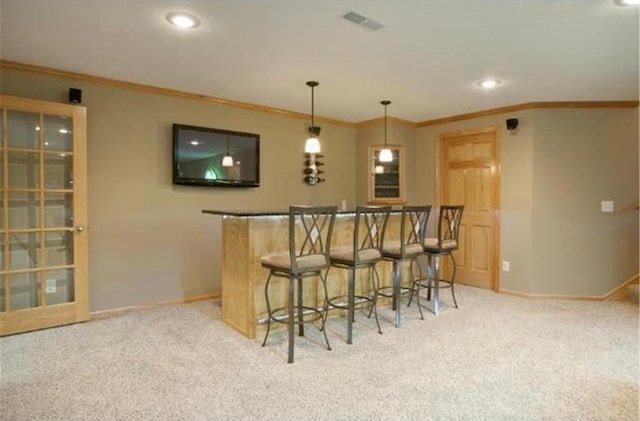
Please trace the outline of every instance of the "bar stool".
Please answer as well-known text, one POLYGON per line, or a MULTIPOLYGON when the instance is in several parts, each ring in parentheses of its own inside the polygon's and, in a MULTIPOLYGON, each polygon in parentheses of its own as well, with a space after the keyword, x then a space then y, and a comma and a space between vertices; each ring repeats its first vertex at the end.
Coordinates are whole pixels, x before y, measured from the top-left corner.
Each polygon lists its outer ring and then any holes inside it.
POLYGON ((315 207, 303 206, 289 206, 289 252, 272 253, 261 257, 261 266, 270 270, 265 286, 265 296, 268 312, 266 333, 262 346, 266 345, 272 322, 288 324, 288 363, 294 363, 294 326, 298 325, 298 336, 304 336, 304 324, 311 323, 321 320, 320 332, 322 331, 327 345, 327 349, 331 350, 329 342, 324 328, 328 309, 328 298, 326 286, 326 272, 329 267, 329 255, 332 232, 338 206, 315 207), (322 308, 303 303, 303 280, 311 277, 318 277, 321 281, 324 297, 322 308), (272 277, 288 278, 288 291, 286 307, 272 309, 269 297, 269 287, 272 277), (294 292, 297 279, 297 294, 294 292))
POLYGON ((415 293, 417 300, 417 306, 419 310, 421 319, 424 319, 420 303, 419 289, 420 283, 416 283, 411 269, 410 286, 402 286, 402 267, 409 260, 411 265, 418 263, 416 258, 424 253, 423 247, 429 215, 431 210, 431 206, 413 206, 405 205, 402 209, 399 240, 389 240, 385 239, 382 254, 384 260, 391 261, 393 265, 393 279, 392 286, 380 287, 376 293, 380 296, 392 298, 392 307, 395 313, 395 328, 400 327, 401 319, 401 301, 402 295, 410 294, 411 299, 415 293))
POLYGON ((453 205, 442 205, 439 211, 439 215, 436 238, 426 238, 424 242, 423 249, 427 257, 426 277, 417 281, 417 289, 425 285, 428 289, 427 299, 431 301, 431 289, 434 288, 433 303, 433 308, 434 314, 439 315, 440 299, 439 294, 440 282, 445 283, 445 288, 451 288, 452 296, 456 308, 458 308, 454 289, 456 270, 456 264, 453 252, 459 248, 459 235, 461 219, 464 209, 463 205, 451 206, 453 205), (451 256, 453 269, 451 277, 448 281, 440 279, 440 258, 443 256, 451 256))
POLYGON ((352 345, 352 332, 356 306, 369 305, 369 318, 373 310, 379 334, 382 333, 378 319, 376 304, 379 279, 375 266, 382 258, 382 249, 387 222, 392 206, 357 206, 353 231, 353 241, 351 245, 333 248, 330 253, 330 267, 347 269, 348 275, 347 295, 335 296, 329 299, 329 307, 347 310, 347 343, 352 345), (370 293, 366 292, 356 295, 355 290, 355 279, 356 269, 368 268, 371 282, 370 293))

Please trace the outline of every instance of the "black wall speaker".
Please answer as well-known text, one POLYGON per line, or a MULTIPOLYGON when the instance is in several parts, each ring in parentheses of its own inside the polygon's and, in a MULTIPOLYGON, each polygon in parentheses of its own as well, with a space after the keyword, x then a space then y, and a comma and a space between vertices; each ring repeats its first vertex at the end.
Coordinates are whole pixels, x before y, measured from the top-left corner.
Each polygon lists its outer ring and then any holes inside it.
POLYGON ((506 128, 509 130, 514 130, 518 127, 519 121, 517 118, 508 118, 510 119, 506 119, 506 128))
POLYGON ((75 88, 70 88, 69 91, 69 102, 74 103, 81 103, 82 99, 82 93, 81 89, 75 88))

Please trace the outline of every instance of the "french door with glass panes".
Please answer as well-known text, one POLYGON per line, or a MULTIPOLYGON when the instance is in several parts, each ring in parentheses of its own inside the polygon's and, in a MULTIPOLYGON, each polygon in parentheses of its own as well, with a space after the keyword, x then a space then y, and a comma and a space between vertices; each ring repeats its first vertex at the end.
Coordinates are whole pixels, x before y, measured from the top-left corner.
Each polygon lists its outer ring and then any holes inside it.
POLYGON ((2 128, 0 138, 0 335, 5 335, 89 320, 87 267, 86 156, 86 108, 79 106, 6 96, 0 96, 0 103, 2 128))

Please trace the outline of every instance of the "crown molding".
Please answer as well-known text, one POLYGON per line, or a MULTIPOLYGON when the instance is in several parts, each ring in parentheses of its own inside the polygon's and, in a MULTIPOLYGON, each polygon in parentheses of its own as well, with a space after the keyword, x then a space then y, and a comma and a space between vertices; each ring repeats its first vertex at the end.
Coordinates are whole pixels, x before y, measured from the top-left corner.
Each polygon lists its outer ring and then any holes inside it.
MULTIPOLYGON (((222 98, 206 95, 149 85, 102 77, 81 73, 62 70, 46 67, 20 63, 0 59, 0 68, 4 69, 24 71, 86 82, 104 86, 114 87, 148 93, 201 101, 213 104, 233 107, 274 114, 289 117, 307 120, 311 118, 310 114, 301 113, 292 111, 222 98)), ((332 124, 351 127, 355 127, 355 123, 318 116, 313 116, 316 121, 332 124)))
MULTIPOLYGON (((417 123, 412 121, 402 119, 390 116, 388 116, 388 121, 398 124, 414 128, 417 126, 417 123)), ((373 119, 362 121, 355 124, 357 128, 378 124, 384 123, 384 117, 379 117, 373 119)))
MULTIPOLYGON (((302 113, 206 95, 136 83, 86 74, 27 64, 0 59, 0 69, 17 70, 82 81, 105 86, 109 86, 155 94, 200 101, 218 105, 222 105, 306 120, 310 119, 310 114, 302 113)), ((623 101, 610 100, 612 101, 571 101, 549 102, 530 102, 441 118, 414 122, 393 117, 387 118, 394 123, 416 128, 427 127, 499 114, 534 109, 602 108, 635 108, 639 106, 639 100, 623 101)), ((381 122, 383 117, 363 121, 356 123, 314 115, 315 120, 325 123, 349 127, 363 127, 381 122)))
POLYGON ((535 109, 560 109, 583 108, 637 108, 640 102, 636 100, 634 101, 567 101, 545 102, 531 102, 496 108, 442 118, 423 121, 416 124, 416 127, 427 127, 465 120, 512 112, 535 109))

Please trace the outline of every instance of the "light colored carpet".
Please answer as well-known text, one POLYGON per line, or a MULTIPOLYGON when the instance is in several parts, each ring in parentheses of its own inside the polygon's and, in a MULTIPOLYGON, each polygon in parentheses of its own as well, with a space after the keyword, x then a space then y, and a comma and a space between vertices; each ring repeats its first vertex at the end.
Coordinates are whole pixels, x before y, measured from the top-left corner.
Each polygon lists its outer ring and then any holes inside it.
POLYGON ((394 329, 390 310, 381 311, 384 335, 377 334, 373 320, 358 312, 353 345, 345 344, 346 321, 338 317, 327 322, 332 351, 323 348, 321 334, 309 325, 307 338, 297 338, 295 364, 286 364, 286 333, 273 333, 265 349, 260 346, 261 338, 248 340, 221 322, 219 301, 161 308, 114 318, 7 337, 0 340, 1 376, 0 418, 4 420, 465 420, 639 420, 639 356, 638 305, 622 302, 536 301, 495 294, 488 291, 460 286, 458 292, 459 309, 451 308, 448 290, 443 292, 444 307, 439 318, 428 312, 422 322, 415 307, 404 308, 402 328, 394 329))

